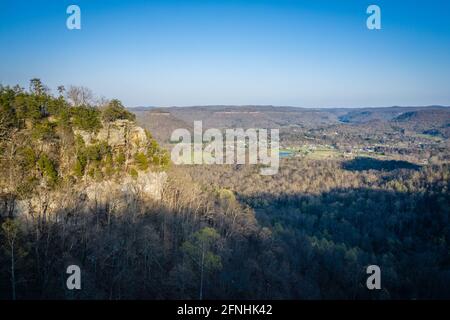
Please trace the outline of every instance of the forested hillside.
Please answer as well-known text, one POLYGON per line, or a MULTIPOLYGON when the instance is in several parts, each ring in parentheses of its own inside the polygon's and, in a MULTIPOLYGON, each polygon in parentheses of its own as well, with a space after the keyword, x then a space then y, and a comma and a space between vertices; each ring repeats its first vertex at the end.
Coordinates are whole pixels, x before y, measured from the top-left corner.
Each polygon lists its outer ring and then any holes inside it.
POLYGON ((422 299, 450 297, 450 292, 447 285, 450 280, 450 198, 449 194, 450 170, 449 165, 417 167, 380 161, 375 165, 366 159, 345 161, 323 160, 285 159, 280 174, 273 176, 259 176, 256 169, 243 166, 236 167, 216 166, 208 170, 198 167, 189 167, 190 175, 207 189, 214 190, 225 188, 239 202, 245 204, 254 210, 258 224, 271 230, 270 243, 261 254, 270 256, 263 268, 276 278, 270 280, 272 297, 306 298, 343 298, 350 299, 367 298, 422 299), (383 289, 378 293, 369 292, 365 286, 365 267, 371 264, 380 265, 383 276, 383 289))
POLYGON ((160 148, 149 132, 143 133, 147 136, 140 139, 145 145, 134 148, 133 134, 135 116, 124 108, 119 100, 103 101, 96 103, 91 92, 85 88, 71 87, 67 93, 63 87, 58 88, 60 95, 53 97, 39 79, 32 79, 29 92, 19 87, 0 87, 0 168, 5 174, 0 177, 0 186, 4 193, 9 193, 22 198, 30 196, 40 188, 54 189, 63 185, 102 179, 121 175, 125 172, 136 174, 137 170, 147 170, 149 165, 163 166, 168 164, 168 155, 160 148), (124 135, 130 136, 122 143, 113 141, 113 133, 119 130, 119 126, 123 127, 124 135))
MULTIPOLYGON (((416 131, 430 126, 392 129, 395 124, 329 124, 329 117, 319 120, 325 123, 308 129, 299 122, 297 131, 284 135, 282 141, 290 155, 282 159, 279 173, 272 176, 261 176, 257 166, 237 165, 211 165, 177 166, 169 163, 168 153, 156 142, 151 133, 137 126, 134 115, 128 112, 118 100, 96 101, 88 89, 76 87, 61 88, 55 97, 39 80, 33 79, 29 89, 0 87, 0 299, 216 299, 399 299, 450 298, 450 202, 449 189, 450 175, 445 136, 437 138, 429 134, 418 136, 416 131), (66 290, 66 267, 73 264, 80 266, 82 273, 82 290, 66 290), (366 290, 366 267, 373 264, 379 265, 382 273, 382 290, 366 290), (148 197, 147 187, 154 185, 161 189, 157 196, 148 197)), ((413 114, 410 119, 394 119, 397 124, 426 116, 413 114)), ((185 123, 170 116, 169 122, 175 126, 185 123)), ((149 116, 148 121, 164 118, 168 115, 149 116)), ((163 140, 170 129, 158 134, 163 140)))

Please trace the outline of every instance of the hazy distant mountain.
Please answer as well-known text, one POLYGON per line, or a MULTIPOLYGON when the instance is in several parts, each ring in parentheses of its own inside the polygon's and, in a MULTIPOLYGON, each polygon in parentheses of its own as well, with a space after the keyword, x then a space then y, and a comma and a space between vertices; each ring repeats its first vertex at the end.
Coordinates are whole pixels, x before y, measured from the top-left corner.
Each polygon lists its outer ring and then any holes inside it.
POLYGON ((147 111, 154 108, 158 108, 155 106, 139 106, 135 107, 128 107, 127 109, 132 112, 147 111))
POLYGON ((162 142, 167 142, 172 131, 177 128, 191 128, 194 121, 202 120, 204 128, 283 128, 287 130, 289 127, 310 128, 324 127, 339 124, 356 125, 367 124, 373 126, 377 126, 385 124, 397 126, 421 133, 428 130, 437 130, 439 135, 448 136, 450 124, 450 108, 438 106, 422 107, 351 108, 335 108, 319 109, 291 107, 259 106, 216 106, 211 106, 136 108, 130 109, 137 115, 138 123, 155 133, 155 138, 162 142))
POLYGON ((346 123, 363 123, 375 120, 389 121, 392 120, 402 120, 402 114, 405 121, 409 114, 413 114, 417 112, 432 113, 440 113, 448 116, 449 111, 450 111, 448 107, 434 106, 430 106, 428 107, 398 107, 376 108, 362 108, 354 109, 350 111, 339 117, 339 120, 346 123))
POLYGON ((185 128, 191 130, 193 123, 188 123, 176 117, 171 113, 160 108, 142 109, 135 108, 131 110, 136 114, 137 118, 137 123, 141 126, 149 130, 152 134, 154 138, 158 141, 162 143, 168 143, 170 138, 171 133, 176 129, 181 128, 185 128))

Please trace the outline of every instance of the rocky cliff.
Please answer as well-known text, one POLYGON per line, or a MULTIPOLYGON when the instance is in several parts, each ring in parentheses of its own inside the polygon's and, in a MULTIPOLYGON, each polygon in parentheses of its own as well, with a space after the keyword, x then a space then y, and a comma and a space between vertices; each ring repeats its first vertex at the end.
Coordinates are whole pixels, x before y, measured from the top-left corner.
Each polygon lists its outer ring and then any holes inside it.
POLYGON ((77 129, 73 130, 74 135, 82 138, 84 145, 88 148, 103 143, 109 147, 112 156, 121 153, 125 154, 123 171, 110 177, 99 179, 92 178, 88 176, 73 185, 62 189, 48 190, 44 188, 39 193, 29 198, 15 201, 13 210, 14 214, 33 214, 33 212, 45 212, 49 214, 55 213, 63 207, 71 206, 77 210, 89 210, 92 206, 118 209, 126 207, 130 201, 135 199, 148 200, 157 200, 161 199, 163 188, 167 178, 167 174, 159 168, 151 167, 140 170, 135 170, 133 175, 129 174, 129 168, 134 168, 136 161, 132 155, 145 154, 149 145, 152 141, 151 135, 132 121, 126 120, 117 120, 110 123, 103 123, 102 128, 95 132, 77 129))
POLYGON ((168 153, 160 147, 149 132, 135 124, 135 115, 131 113, 116 99, 99 103, 89 102, 80 104, 66 100, 61 89, 59 96, 53 96, 38 79, 32 79, 29 92, 19 87, 0 87, 0 217, 27 212, 31 214, 46 214, 70 206, 75 210, 87 208, 92 204, 120 201, 125 204, 132 197, 142 199, 160 199, 166 176, 164 170, 169 164, 168 153))

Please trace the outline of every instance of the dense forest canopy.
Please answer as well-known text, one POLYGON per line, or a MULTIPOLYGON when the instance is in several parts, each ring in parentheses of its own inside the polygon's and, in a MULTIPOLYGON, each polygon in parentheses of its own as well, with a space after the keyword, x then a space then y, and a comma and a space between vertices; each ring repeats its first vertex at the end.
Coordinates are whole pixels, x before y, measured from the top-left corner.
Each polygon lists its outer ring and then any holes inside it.
MULTIPOLYGON (((284 143, 295 145, 296 139, 331 141, 338 147, 325 149, 294 150, 298 156, 282 159, 279 174, 272 176, 261 176, 256 166, 234 165, 169 166, 167 153, 147 130, 147 144, 132 154, 129 147, 112 148, 107 141, 86 141, 85 136, 91 136, 120 124, 130 125, 143 120, 126 110, 119 100, 95 101, 91 92, 83 87, 59 88, 55 97, 38 79, 33 79, 29 89, 0 87, 0 299, 55 298, 78 299, 199 299, 409 299, 450 298, 450 199, 449 194, 450 168, 440 139, 438 143, 428 136, 415 138, 430 142, 417 152, 430 152, 425 163, 421 153, 413 157, 415 163, 399 159, 401 152, 391 158, 364 150, 365 157, 348 157, 338 144, 365 140, 371 133, 370 125, 343 128, 334 123, 311 129, 301 128, 295 133, 285 135, 284 143), (86 201, 77 187, 87 188, 96 182, 118 180, 124 175, 136 176, 153 171, 166 171, 168 176, 160 199, 147 199, 136 193, 123 197, 115 194, 109 201, 86 201), (65 285, 66 267, 71 264, 79 265, 83 273, 83 290, 70 292, 65 285), (366 286, 366 266, 379 264, 382 274, 382 290, 369 291, 366 286), (17 214, 17 207, 30 199, 40 203, 39 209, 28 210, 26 214, 17 214), (57 210, 50 212, 48 204, 52 197, 62 197, 57 210), (342 135, 328 135, 336 130, 342 135)), ((397 132, 391 140, 402 138, 413 144, 409 136, 397 132)), ((379 125, 374 125, 377 139, 384 139, 379 125)), ((346 121, 368 115, 352 114, 346 121)), ((180 119, 169 119, 175 125, 180 125, 180 119)))

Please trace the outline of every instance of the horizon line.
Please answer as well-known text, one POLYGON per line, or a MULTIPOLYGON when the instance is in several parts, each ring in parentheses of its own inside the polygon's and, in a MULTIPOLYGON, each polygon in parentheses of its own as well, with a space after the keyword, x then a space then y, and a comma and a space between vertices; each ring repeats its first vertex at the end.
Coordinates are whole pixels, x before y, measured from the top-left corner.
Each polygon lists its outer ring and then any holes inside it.
POLYGON ((140 109, 177 108, 208 108, 221 107, 242 108, 249 107, 282 108, 309 109, 367 109, 377 109, 400 108, 450 108, 450 105, 431 104, 429 105, 414 105, 410 106, 404 105, 378 106, 370 106, 348 107, 337 106, 335 107, 304 107, 288 105, 272 105, 250 104, 237 105, 229 104, 208 104, 206 105, 189 105, 181 106, 177 105, 167 106, 143 106, 127 107, 127 109, 140 109))

